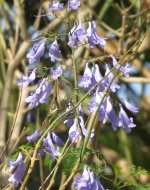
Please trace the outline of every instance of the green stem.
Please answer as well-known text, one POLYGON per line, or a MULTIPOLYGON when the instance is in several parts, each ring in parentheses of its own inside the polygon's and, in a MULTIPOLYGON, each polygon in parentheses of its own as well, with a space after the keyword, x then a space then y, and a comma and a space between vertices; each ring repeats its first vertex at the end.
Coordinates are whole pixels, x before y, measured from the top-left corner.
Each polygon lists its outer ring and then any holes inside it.
POLYGON ((58 170, 60 163, 68 147, 69 141, 68 139, 65 144, 61 153, 61 156, 59 158, 57 164, 58 162, 58 164, 55 169, 52 177, 50 181, 49 185, 46 190, 49 190, 54 186, 55 180, 58 170))

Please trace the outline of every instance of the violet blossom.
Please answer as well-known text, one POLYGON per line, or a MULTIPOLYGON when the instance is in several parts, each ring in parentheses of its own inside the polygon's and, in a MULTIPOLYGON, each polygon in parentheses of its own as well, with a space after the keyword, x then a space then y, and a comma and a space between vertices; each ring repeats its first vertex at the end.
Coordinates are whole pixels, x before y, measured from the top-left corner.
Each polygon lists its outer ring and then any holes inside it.
MULTIPOLYGON (((79 118, 75 118, 74 121, 73 125, 70 127, 69 132, 69 139, 73 142, 75 143, 81 140, 82 136, 82 135, 86 137, 88 134, 87 135, 87 130, 84 125, 84 121, 82 116, 79 116, 79 118)), ((94 129, 93 129, 90 135, 90 139, 89 139, 91 142, 93 135, 94 137, 94 129)))
POLYGON ((51 159, 54 161, 57 156, 59 157, 61 154, 59 150, 59 148, 58 146, 64 146, 63 145, 64 143, 63 142, 53 131, 52 136, 52 138, 51 137, 51 133, 49 132, 46 138, 43 139, 43 143, 44 143, 46 149, 46 153, 48 153, 51 159), (57 147, 54 146, 53 142, 54 142, 55 143, 58 145, 57 147), (52 139, 54 141, 52 142, 52 139))
POLYGON ((36 89, 35 93, 33 93, 25 99, 25 102, 30 104, 27 106, 31 109, 38 106, 40 102, 42 104, 47 104, 48 102, 51 90, 51 86, 47 79, 48 78, 43 78, 43 79, 39 81, 37 89, 36 89))
POLYGON ((85 164, 84 170, 81 176, 75 179, 74 188, 78 190, 104 190, 104 189, 98 178, 94 175, 92 171, 90 171, 90 170, 85 164))
POLYGON ((91 48, 94 48, 96 44, 97 45, 98 45, 103 51, 106 44, 106 38, 100 38, 97 33, 96 28, 96 26, 95 21, 91 21, 93 22, 89 22, 89 26, 87 30, 87 35, 88 41, 90 45, 91 48))
POLYGON ((39 63, 40 59, 44 54, 45 50, 45 42, 47 41, 43 40, 41 41, 40 41, 34 44, 32 48, 32 50, 30 50, 26 57, 29 59, 29 64, 30 64, 37 63, 35 64, 39 63))
POLYGON ((117 84, 116 78, 115 80, 114 78, 114 74, 112 72, 111 73, 109 68, 108 65, 107 66, 106 64, 105 69, 106 67, 105 76, 107 76, 105 80, 104 78, 103 85, 104 87, 105 85, 105 91, 109 85, 110 85, 110 91, 115 92, 117 92, 115 91, 121 87, 117 84), (111 83, 111 86, 110 84, 111 83))
POLYGON ((90 89, 92 81, 92 72, 90 68, 89 69, 89 64, 87 61, 85 68, 84 73, 82 77, 80 77, 78 84, 79 87, 82 87, 87 90, 90 89))
POLYGON ((16 167, 16 169, 12 175, 8 180, 10 182, 15 186, 13 187, 16 187, 20 184, 18 183, 22 183, 22 179, 25 173, 25 168, 23 160, 23 157, 21 153, 19 153, 18 158, 17 157, 16 161, 10 161, 9 164, 9 171, 11 171, 15 169, 16 167))
POLYGON ((137 126, 133 123, 133 118, 129 118, 123 108, 121 104, 120 106, 119 118, 120 120, 120 126, 124 129, 126 129, 124 130, 128 133, 131 132, 131 129, 137 126))
POLYGON ((24 74, 19 81, 17 83, 18 86, 23 87, 23 88, 27 86, 32 82, 34 81, 36 77, 36 73, 37 69, 35 69, 37 68, 33 69, 32 73, 28 76, 24 76, 24 74))
POLYGON ((57 80, 62 74, 63 73, 62 66, 60 65, 58 66, 57 66, 54 68, 52 68, 50 69, 51 77, 53 80, 57 80))
POLYGON ((68 0, 68 7, 73 10, 77 10, 79 8, 80 4, 80 0, 68 0))
POLYGON ((52 62, 56 62, 54 61, 58 58, 61 58, 62 56, 60 49, 59 51, 59 46, 57 40, 55 40, 51 45, 49 49, 49 56, 52 62))
POLYGON ((79 41, 81 44, 85 39, 87 35, 87 33, 80 20, 79 21, 79 25, 78 23, 77 27, 75 23, 74 26, 71 30, 68 35, 69 39, 68 45, 73 48, 77 48, 78 46, 79 41))
POLYGON ((60 11, 63 9, 64 4, 57 1, 52 0, 52 2, 49 6, 49 8, 50 10, 55 12, 60 11))
POLYGON ((32 135, 28 136, 27 137, 28 142, 32 142, 36 141, 39 137, 40 133, 39 135, 39 130, 38 129, 36 130, 35 131, 32 135))
POLYGON ((137 108, 132 105, 127 101, 126 100, 122 100, 122 102, 127 109, 131 112, 135 114, 139 112, 139 108, 137 108))
POLYGON ((112 60, 113 65, 116 69, 121 71, 124 75, 125 77, 129 77, 130 68, 128 63, 124 66, 122 66, 117 62, 116 58, 112 55, 110 55, 110 56, 112 60))

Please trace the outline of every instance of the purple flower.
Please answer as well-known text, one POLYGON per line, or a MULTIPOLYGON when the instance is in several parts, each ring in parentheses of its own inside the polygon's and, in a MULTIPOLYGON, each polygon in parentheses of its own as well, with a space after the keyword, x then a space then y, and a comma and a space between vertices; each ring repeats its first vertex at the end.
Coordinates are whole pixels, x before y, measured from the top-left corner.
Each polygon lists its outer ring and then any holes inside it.
POLYGON ((103 79, 103 78, 99 70, 99 68, 97 64, 95 64, 92 69, 92 75, 93 73, 92 82, 92 86, 96 84, 97 82, 100 82, 100 85, 99 83, 100 89, 102 92, 105 88, 105 85, 103 81, 101 83, 100 81, 103 79))
POLYGON ((81 136, 80 131, 78 125, 78 119, 76 118, 75 117, 73 125, 70 127, 69 132, 69 139, 73 142, 75 143, 81 140, 81 136))
POLYGON ((78 43, 81 42, 83 42, 85 39, 87 35, 87 33, 80 20, 79 19, 79 23, 77 27, 75 23, 74 26, 71 30, 68 35, 69 39, 68 45, 73 48, 77 48, 78 47, 78 43))
POLYGON ((81 87, 85 88, 86 90, 90 89, 92 80, 92 72, 89 67, 89 63, 87 61, 85 69, 83 76, 79 79, 78 86, 81 87))
POLYGON ((137 108, 135 107, 125 100, 122 100, 122 101, 125 106, 130 112, 134 113, 134 114, 139 112, 139 108, 137 108))
POLYGON ((21 153, 20 152, 16 160, 17 161, 12 161, 10 160, 8 169, 9 171, 13 171, 14 168, 15 170, 15 168, 19 163, 23 162, 23 157, 21 153))
POLYGON ((73 10, 77 10, 80 5, 80 0, 68 0, 68 7, 73 10))
POLYGON ((23 75, 19 81, 18 80, 17 85, 23 87, 23 88, 27 86, 32 82, 34 81, 36 77, 36 73, 37 69, 35 68, 29 76, 25 76, 23 75))
POLYGON ((24 167, 23 157, 21 153, 19 153, 17 160, 13 162, 14 161, 10 161, 9 166, 9 171, 11 171, 16 168, 16 169, 14 173, 8 180, 9 182, 13 183, 14 187, 16 187, 20 184, 18 183, 22 183, 22 179, 25 173, 25 165, 24 167))
POLYGON ((45 50, 45 42, 47 41, 43 40, 39 42, 38 42, 33 45, 32 50, 28 53, 26 57, 29 59, 29 63, 31 64, 35 63, 39 63, 40 59, 44 54, 45 50))
POLYGON ((113 73, 112 72, 110 73, 109 74, 110 70, 108 66, 107 64, 105 67, 106 68, 105 75, 106 76, 108 74, 107 78, 103 81, 103 86, 105 86, 105 90, 110 84, 111 82, 110 90, 113 92, 116 92, 116 89, 119 89, 120 87, 117 83, 115 79, 113 79, 114 77, 113 73), (111 84, 112 78, 113 80, 113 81, 111 84))
POLYGON ((86 165, 84 168, 83 174, 79 177, 75 179, 74 188, 78 190, 104 190, 103 186, 102 185, 98 179, 90 170, 86 165))
POLYGON ((57 40, 55 40, 51 45, 49 51, 49 56, 52 62, 56 62, 54 61, 58 58, 61 58, 62 57, 61 52, 59 49, 59 46, 57 40))
POLYGON ((61 147, 64 146, 64 142, 53 132, 52 133, 52 138, 54 142, 55 143, 59 146, 61 147))
MULTIPOLYGON (((79 116, 78 120, 77 118, 74 119, 74 123, 73 124, 70 128, 69 131, 69 139, 73 142, 75 143, 81 140, 82 137, 81 134, 86 137, 88 134, 86 129, 85 129, 83 117, 79 116), (80 129, 79 127, 80 125, 80 129), (81 128, 81 132, 80 130, 81 128)), ((89 141, 90 140, 91 142, 93 135, 94 137, 94 128, 91 133, 89 141)))
POLYGON ((36 130, 35 131, 32 135, 28 136, 27 137, 28 142, 32 142, 36 141, 39 137, 39 130, 38 129, 36 130))
POLYGON ((51 90, 51 86, 49 82, 48 82, 46 78, 45 78, 41 80, 40 80, 38 84, 38 86, 35 93, 32 94, 25 99, 25 102, 30 104, 27 106, 31 109, 38 106, 40 102, 42 104, 47 104, 48 102, 51 90))
POLYGON ((125 77, 129 77, 130 67, 129 69, 129 64, 128 63, 124 66, 120 66, 120 65, 117 61, 115 57, 112 55, 110 55, 110 56, 112 60, 113 66, 117 69, 118 69, 123 73, 125 77))
POLYGON ((119 113, 120 125, 123 129, 124 128, 127 133, 131 132, 131 128, 137 127, 136 126, 133 122, 133 118, 129 118, 121 105, 120 106, 120 112, 119 113))
POLYGON ((50 3, 49 8, 50 10, 55 12, 60 11, 63 9, 64 4, 57 1, 55 1, 53 0, 51 4, 50 3))
POLYGON ((61 154, 59 151, 59 147, 55 147, 51 139, 51 135, 50 132, 49 132, 46 138, 43 139, 43 142, 46 148, 46 153, 48 153, 51 159, 54 161, 56 156, 60 156, 61 154))
POLYGON ((57 80, 62 74, 63 73, 62 66, 60 65, 54 68, 52 68, 50 69, 51 77, 53 80, 57 80))
POLYGON ((95 93, 92 97, 92 99, 88 106, 88 111, 93 114, 95 114, 95 112, 97 109, 101 101, 103 96, 104 96, 103 92, 99 92, 99 89, 97 88, 95 93))
POLYGON ((97 45, 103 50, 104 50, 104 48, 105 44, 106 46, 106 38, 100 38, 97 33, 96 28, 96 26, 95 21, 91 21, 93 22, 89 22, 89 26, 87 30, 87 35, 88 41, 90 45, 91 48, 94 48, 96 44, 97 45))

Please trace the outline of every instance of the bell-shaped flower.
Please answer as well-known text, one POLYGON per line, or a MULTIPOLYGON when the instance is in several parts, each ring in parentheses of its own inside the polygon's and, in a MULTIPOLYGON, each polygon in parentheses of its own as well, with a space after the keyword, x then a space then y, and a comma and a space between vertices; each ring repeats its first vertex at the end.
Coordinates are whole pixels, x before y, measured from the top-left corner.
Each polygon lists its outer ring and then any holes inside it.
POLYGON ((11 171, 15 169, 16 167, 16 169, 12 175, 8 180, 10 182, 15 186, 13 187, 16 187, 20 184, 18 183, 22 183, 22 179, 25 173, 25 168, 23 160, 23 157, 21 153, 20 152, 16 161, 10 161, 9 166, 9 171, 11 171))
POLYGON ((39 63, 40 59, 44 54, 45 50, 45 42, 47 41, 43 40, 39 42, 38 42, 33 45, 32 50, 30 50, 30 51, 27 55, 26 57, 29 59, 29 64, 37 63, 35 64, 39 63))
MULTIPOLYGON (((84 136, 86 137, 88 134, 86 127, 85 129, 84 121, 83 117, 79 116, 80 126, 82 131, 81 131, 84 136)), ((92 139, 94 135, 94 129, 92 129, 89 140, 91 142, 92 139)))
POLYGON ((78 190, 104 190, 103 186, 102 185, 98 179, 93 173, 86 165, 84 168, 83 174, 79 177, 75 179, 74 188, 78 190))
POLYGON ((68 7, 73 10, 77 10, 80 5, 80 0, 68 0, 68 7))
POLYGON ((14 170, 14 169, 19 163, 23 162, 23 157, 21 153, 20 152, 16 160, 17 161, 12 161, 10 160, 8 169, 10 172, 14 170))
POLYGON ((37 140, 39 138, 40 134, 38 129, 36 130, 35 131, 32 135, 28 136, 27 137, 28 142, 33 142, 37 140))
POLYGON ((60 11, 63 9, 64 4, 59 2, 59 1, 52 0, 52 2, 49 6, 49 8, 50 10, 55 12, 60 11))
POLYGON ((129 118, 123 108, 121 104, 120 106, 119 118, 120 120, 120 126, 124 129, 126 129, 124 130, 128 133, 131 132, 131 129, 137 126, 133 123, 133 118, 129 118))
POLYGON ((57 66, 54 68, 52 68, 50 69, 51 77, 53 80, 57 80, 62 74, 63 73, 62 66, 60 65, 58 66, 57 66))
POLYGON ((59 149, 58 145, 56 148, 54 145, 52 141, 50 132, 49 132, 46 138, 43 139, 43 143, 44 143, 46 149, 46 153, 48 153, 51 159, 54 160, 55 160, 55 157, 59 157, 61 154, 59 150, 59 149))
POLYGON ((125 77, 129 77, 130 68, 128 63, 124 66, 122 66, 117 62, 116 58, 112 55, 110 55, 110 56, 112 60, 113 65, 116 69, 121 71, 124 75, 125 77))
POLYGON ((79 127, 78 123, 78 119, 76 118, 75 117, 73 125, 70 127, 69 132, 69 139, 73 142, 75 143, 81 140, 81 136, 79 127))
MULTIPOLYGON (((84 121, 82 116, 79 116, 79 118, 75 118, 74 121, 73 125, 70 127, 69 132, 69 139, 73 142, 75 143, 81 140, 82 136, 82 135, 86 137, 88 135, 87 130, 84 125, 84 121)), ((91 141, 93 136, 94 136, 94 129, 93 129, 90 135, 89 141, 91 141)))
POLYGON ((57 40, 55 40, 51 45, 49 49, 49 56, 52 62, 55 62, 55 60, 62 57, 61 51, 59 50, 59 46, 57 40))
POLYGON ((101 81, 103 78, 99 70, 99 68, 97 64, 95 64, 92 69, 92 76, 93 74, 92 81, 92 86, 99 82, 100 82, 99 85, 101 91, 103 91, 105 89, 105 85, 103 81, 101 81))
POLYGON ((27 106, 31 109, 38 106, 40 102, 42 104, 47 104, 48 102, 51 90, 51 86, 49 82, 48 82, 46 78, 45 78, 41 80, 40 80, 38 84, 38 86, 35 92, 35 93, 32 94, 25 99, 25 102, 30 104, 27 106))
POLYGON ((132 105, 127 101, 126 100, 122 100, 122 102, 127 109, 131 112, 135 114, 139 112, 139 108, 137 108, 132 105))
POLYGON ((105 67, 106 68, 105 75, 106 76, 107 76, 107 77, 103 82, 103 86, 105 86, 105 89, 110 85, 110 91, 114 92, 112 93, 117 92, 115 91, 121 87, 117 84, 117 83, 116 79, 113 79, 114 78, 114 74, 112 72, 110 73, 109 74, 110 70, 108 66, 107 64, 105 67), (113 82, 111 81, 113 80, 113 82), (111 85, 109 84, 111 83, 111 85), (107 75, 108 74, 108 76, 107 75))
POLYGON ((106 44, 106 38, 100 38, 97 33, 96 28, 96 26, 95 21, 91 21, 93 22, 89 22, 89 26, 87 30, 87 35, 88 41, 90 45, 91 49, 92 48, 96 47, 94 46, 97 45, 99 46, 101 50, 104 50, 104 48, 106 44))
POLYGON ((55 143, 59 146, 61 147, 64 146, 64 142, 53 132, 52 133, 52 138, 54 142, 55 143))
POLYGON ((91 87, 92 79, 92 72, 89 67, 89 63, 87 61, 85 69, 83 76, 79 79, 78 86, 81 87, 82 87, 87 90, 91 87))
POLYGON ((29 76, 25 76, 23 75, 19 81, 18 80, 17 85, 23 88, 27 86, 32 82, 34 81, 36 77, 36 73, 37 69, 35 68, 29 76))
POLYGON ((96 111, 101 101, 103 96, 104 96, 103 92, 99 92, 99 88, 97 88, 94 95, 93 94, 92 99, 89 103, 88 107, 88 111, 93 114, 95 114, 96 111))
POLYGON ((77 48, 78 47, 78 43, 80 42, 82 43, 85 39, 87 35, 87 33, 80 20, 79 21, 79 25, 78 23, 77 27, 75 23, 74 26, 71 30, 68 35, 69 40, 68 45, 73 48, 77 48))

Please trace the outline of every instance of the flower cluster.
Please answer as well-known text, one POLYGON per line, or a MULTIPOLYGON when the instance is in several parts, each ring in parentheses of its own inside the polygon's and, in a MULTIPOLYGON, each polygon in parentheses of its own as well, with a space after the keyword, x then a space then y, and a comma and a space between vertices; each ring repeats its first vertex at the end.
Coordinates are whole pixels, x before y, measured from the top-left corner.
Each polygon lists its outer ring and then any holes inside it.
POLYGON ((106 44, 106 38, 100 38, 97 33, 96 29, 96 25, 94 21, 90 22, 89 21, 89 26, 87 30, 84 28, 80 20, 79 21, 78 25, 74 24, 74 26, 71 30, 68 35, 69 39, 68 45, 73 48, 77 48, 79 43, 81 43, 85 41, 87 39, 89 44, 91 48, 94 48, 96 44, 97 45, 99 46, 101 50, 104 50, 104 48, 106 44))
MULTIPOLYGON (((60 3, 59 1, 55 1, 53 0, 51 4, 49 5, 49 9, 52 11, 56 12, 61 11, 64 7, 64 3, 60 3)), ((77 10, 79 8, 80 4, 80 0, 68 0, 68 8, 69 8, 73 10, 77 10)))
MULTIPOLYGON (((116 78, 116 74, 120 73, 126 77, 128 77, 130 71, 129 64, 120 64, 114 56, 110 54, 109 58, 112 64, 105 64, 104 68, 102 73, 98 64, 97 63, 91 64, 90 60, 85 64, 85 68, 83 74, 77 82, 77 87, 82 89, 84 91, 89 91, 88 93, 90 101, 88 103, 87 110, 82 110, 81 106, 82 102, 76 109, 74 104, 69 104, 65 111, 72 108, 72 111, 66 116, 62 118, 64 123, 68 129, 68 138, 72 144, 76 143, 84 138, 89 138, 88 141, 91 142, 94 135, 94 129, 91 130, 91 134, 89 134, 84 120, 86 117, 83 112, 85 111, 87 115, 93 115, 98 113, 98 120, 104 124, 109 121, 113 130, 116 131, 121 126, 127 133, 131 132, 131 129, 136 126, 133 122, 133 118, 129 118, 125 110, 126 109, 134 114, 138 112, 138 109, 125 100, 116 102, 114 103, 110 95, 116 92, 120 87, 116 78)), ((29 75, 23 75, 17 84, 21 87, 25 87, 32 83, 36 82, 36 77, 38 70, 39 63, 49 45, 49 50, 48 55, 52 66, 49 71, 49 74, 43 77, 39 80, 35 91, 26 97, 25 102, 28 103, 28 108, 32 109, 36 107, 40 104, 48 104, 50 95, 53 93, 52 88, 52 83, 56 83, 64 73, 63 72, 63 67, 61 62, 63 57, 63 51, 60 50, 57 37, 51 44, 48 44, 46 38, 34 44, 27 55, 29 62, 29 75)), ((80 44, 87 43, 90 48, 99 47, 103 52, 106 45, 107 39, 99 37, 96 27, 95 21, 89 21, 87 30, 84 27, 80 19, 68 33, 68 46, 73 49, 78 48, 80 44)), ((42 156, 47 153, 50 159, 54 161, 57 157, 61 156, 60 147, 64 147, 64 142, 52 131, 47 132, 42 138, 42 133, 40 130, 36 130, 33 134, 27 137, 27 141, 30 143, 35 142, 40 138, 42 144, 37 156, 42 156)), ((104 190, 104 189, 97 177, 90 170, 86 165, 85 167, 82 176, 76 179, 73 187, 78 190, 91 190, 95 189, 100 190, 104 190)), ((11 171, 15 170, 14 174, 8 180, 13 183, 16 188, 20 184, 25 172, 25 169, 22 155, 20 152, 17 160, 9 163, 9 170, 11 171)), ((50 10, 55 12, 63 10, 65 4, 53 0, 49 6, 50 10)), ((68 9, 77 10, 80 5, 80 0, 68 0, 68 9)))

